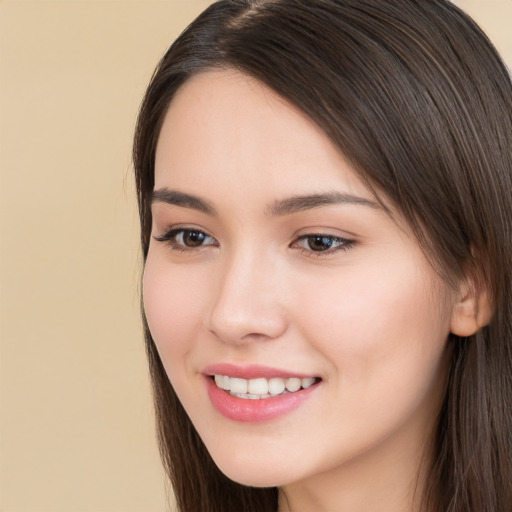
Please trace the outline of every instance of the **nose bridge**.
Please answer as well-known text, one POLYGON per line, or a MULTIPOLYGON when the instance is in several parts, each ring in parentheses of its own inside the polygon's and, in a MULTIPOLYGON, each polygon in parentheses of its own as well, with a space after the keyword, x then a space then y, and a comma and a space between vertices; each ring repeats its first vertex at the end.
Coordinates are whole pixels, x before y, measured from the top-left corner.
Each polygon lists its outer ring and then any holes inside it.
POLYGON ((246 342, 251 340, 276 338, 286 330, 286 321, 283 308, 281 292, 277 275, 278 267, 275 260, 269 252, 256 250, 249 245, 233 251, 224 258, 218 275, 216 292, 211 306, 210 321, 210 329, 222 342, 236 344, 246 342))

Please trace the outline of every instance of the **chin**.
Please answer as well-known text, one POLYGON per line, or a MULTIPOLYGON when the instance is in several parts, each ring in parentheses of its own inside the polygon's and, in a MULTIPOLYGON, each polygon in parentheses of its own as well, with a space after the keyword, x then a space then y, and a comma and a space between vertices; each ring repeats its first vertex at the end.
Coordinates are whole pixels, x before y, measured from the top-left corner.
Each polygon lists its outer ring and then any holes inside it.
POLYGON ((251 461, 216 460, 214 457, 214 462, 222 473, 231 480, 239 484, 246 486, 263 488, 268 487, 279 487, 289 483, 291 474, 291 468, 275 467, 275 463, 270 461, 263 463, 259 463, 255 461, 251 461), (284 475, 288 476, 285 479, 284 475))
POLYGON ((238 474, 226 472, 221 470, 229 479, 239 484, 250 487, 263 488, 280 487, 287 484, 288 482, 281 478, 276 478, 272 475, 265 474, 265 472, 258 472, 250 471, 243 474, 238 474))

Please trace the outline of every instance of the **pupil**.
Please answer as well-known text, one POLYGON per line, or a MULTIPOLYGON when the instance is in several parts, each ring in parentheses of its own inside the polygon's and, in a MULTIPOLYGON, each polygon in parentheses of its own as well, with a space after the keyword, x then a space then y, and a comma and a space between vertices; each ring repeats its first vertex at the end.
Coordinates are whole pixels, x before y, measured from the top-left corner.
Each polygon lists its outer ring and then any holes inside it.
POLYGON ((313 251, 321 251, 330 249, 333 243, 331 238, 323 236, 314 236, 309 238, 308 243, 310 247, 313 251))
POLYGON ((184 239, 185 245, 193 247, 200 246, 204 241, 205 236, 204 233, 196 231, 187 231, 184 236, 184 239))

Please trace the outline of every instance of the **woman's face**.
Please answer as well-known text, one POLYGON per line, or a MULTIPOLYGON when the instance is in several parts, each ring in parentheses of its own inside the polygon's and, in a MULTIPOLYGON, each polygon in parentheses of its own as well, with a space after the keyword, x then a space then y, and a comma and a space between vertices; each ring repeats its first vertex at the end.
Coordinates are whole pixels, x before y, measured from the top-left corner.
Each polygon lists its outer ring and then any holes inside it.
POLYGON ((215 462, 230 479, 254 486, 284 485, 351 469, 394 472, 396 467, 411 466, 411 479, 439 409, 445 382, 447 339, 454 296, 429 265, 413 235, 396 210, 392 219, 377 202, 323 132, 304 115, 259 82, 234 71, 212 71, 194 77, 180 89, 170 105, 160 135, 156 155, 152 236, 144 276, 144 305, 150 329, 172 385, 215 462))

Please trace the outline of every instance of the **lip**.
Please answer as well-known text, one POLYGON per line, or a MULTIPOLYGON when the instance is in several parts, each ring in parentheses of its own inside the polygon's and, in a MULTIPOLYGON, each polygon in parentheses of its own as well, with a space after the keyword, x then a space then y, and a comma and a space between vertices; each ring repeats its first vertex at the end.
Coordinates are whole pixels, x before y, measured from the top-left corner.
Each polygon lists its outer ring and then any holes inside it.
POLYGON ((202 372, 205 376, 224 375, 237 378, 249 379, 262 378, 270 379, 274 377, 291 378, 295 377, 300 378, 316 377, 315 375, 293 372, 287 370, 257 365, 247 365, 241 366, 228 363, 219 363, 210 365, 204 368, 202 372))
POLYGON ((231 377, 248 379, 255 378, 267 378, 278 377, 289 378, 293 377, 304 378, 310 377, 308 375, 286 371, 279 369, 253 365, 241 367, 229 364, 216 364, 207 367, 203 371, 205 383, 210 401, 215 409, 225 417, 233 421, 248 423, 257 423, 274 420, 293 411, 305 403, 315 392, 321 384, 321 379, 310 387, 295 392, 262 399, 245 399, 234 396, 217 386, 211 376, 216 375, 227 375, 231 377))

